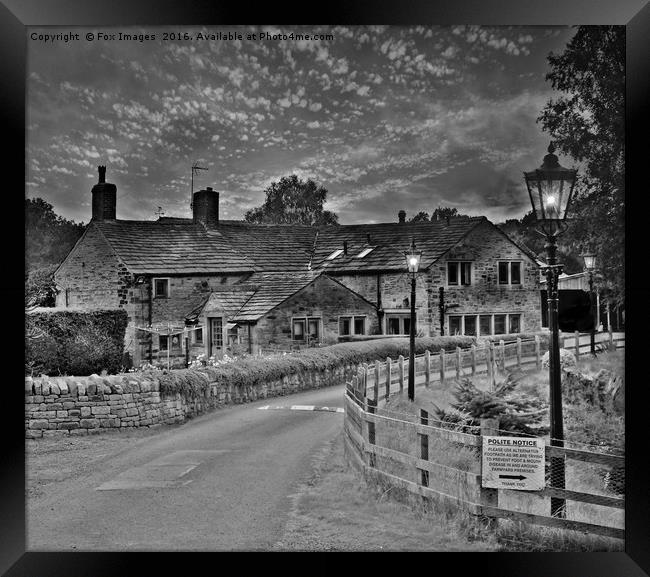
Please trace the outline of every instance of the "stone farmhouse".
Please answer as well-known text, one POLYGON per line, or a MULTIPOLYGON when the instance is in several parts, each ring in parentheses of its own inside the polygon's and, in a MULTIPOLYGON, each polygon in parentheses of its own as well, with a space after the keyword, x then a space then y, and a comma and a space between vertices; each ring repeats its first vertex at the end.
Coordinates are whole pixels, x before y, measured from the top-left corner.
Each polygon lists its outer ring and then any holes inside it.
POLYGON ((210 187, 193 193, 193 218, 162 217, 154 221, 116 220, 116 185, 105 182, 105 167, 99 167, 99 182, 92 189, 92 218, 84 233, 54 274, 59 292, 56 306, 89 309, 124 308, 130 317, 125 344, 135 364, 169 357, 183 359, 201 354, 220 356, 233 347, 253 353, 268 348, 286 349, 340 341, 363 335, 409 335, 410 325, 410 277, 405 266, 404 253, 414 241, 422 256, 416 284, 416 334, 431 336, 443 334, 504 335, 541 329, 541 306, 538 265, 533 255, 518 246, 484 217, 462 217, 416 224, 405 222, 405 213, 401 210, 397 222, 314 227, 298 225, 261 225, 219 219, 219 193, 210 187))

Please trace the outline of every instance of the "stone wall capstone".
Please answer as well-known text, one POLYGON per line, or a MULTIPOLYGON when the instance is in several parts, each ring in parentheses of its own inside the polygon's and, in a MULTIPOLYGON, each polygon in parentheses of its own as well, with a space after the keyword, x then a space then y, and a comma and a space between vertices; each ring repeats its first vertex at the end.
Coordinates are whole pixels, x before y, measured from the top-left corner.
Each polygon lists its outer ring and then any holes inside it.
POLYGON ((131 427, 150 427, 183 422, 187 419, 225 405, 243 403, 259 399, 286 395, 305 390, 341 384, 356 374, 357 365, 348 365, 324 372, 317 371, 294 373, 275 380, 240 386, 213 382, 208 383, 203 395, 188 397, 180 393, 161 393, 159 380, 151 373, 131 373, 108 376, 93 375, 86 377, 52 377, 46 376, 25 378, 25 425, 27 438, 92 434, 131 427))

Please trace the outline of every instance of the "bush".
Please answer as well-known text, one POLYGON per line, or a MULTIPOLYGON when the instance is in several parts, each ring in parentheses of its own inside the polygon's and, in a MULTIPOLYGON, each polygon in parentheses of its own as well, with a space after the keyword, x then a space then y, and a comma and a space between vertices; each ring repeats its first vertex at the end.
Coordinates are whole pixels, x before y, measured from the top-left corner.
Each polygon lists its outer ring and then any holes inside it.
MULTIPOLYGON (((327 347, 305 349, 291 354, 266 357, 246 356, 239 358, 234 362, 221 363, 217 366, 208 366, 172 371, 177 378, 165 378, 161 380, 161 392, 188 392, 193 389, 193 394, 202 394, 194 387, 185 385, 176 379, 200 373, 209 376, 209 382, 240 387, 276 380, 288 375, 310 371, 327 371, 342 366, 382 360, 389 356, 395 360, 400 355, 409 356, 409 338, 392 338, 379 340, 337 344, 327 347)), ((468 347, 476 341, 471 337, 436 337, 416 339, 416 354, 421 354, 427 349, 434 353, 443 349, 453 351, 457 346, 468 347)))
MULTIPOLYGON (((572 352, 566 349, 559 349, 560 357, 560 366, 562 370, 566 370, 571 368, 575 368, 577 365, 576 357, 572 352)), ((549 351, 543 355, 541 360, 541 364, 543 368, 549 368, 549 351)))
POLYGON ((478 342, 493 342, 498 344, 502 339, 505 344, 516 342, 517 338, 519 338, 523 341, 533 340, 537 336, 540 340, 540 346, 541 350, 548 349, 550 336, 549 331, 545 331, 541 332, 535 332, 519 333, 504 335, 495 335, 479 337, 478 342))
POLYGON ((124 339, 128 318, 125 310, 81 311, 53 309, 51 311, 41 310, 28 314, 26 318, 26 370, 30 373, 57 375, 73 375, 82 376, 105 371, 110 374, 116 374, 122 369, 124 361, 124 339))

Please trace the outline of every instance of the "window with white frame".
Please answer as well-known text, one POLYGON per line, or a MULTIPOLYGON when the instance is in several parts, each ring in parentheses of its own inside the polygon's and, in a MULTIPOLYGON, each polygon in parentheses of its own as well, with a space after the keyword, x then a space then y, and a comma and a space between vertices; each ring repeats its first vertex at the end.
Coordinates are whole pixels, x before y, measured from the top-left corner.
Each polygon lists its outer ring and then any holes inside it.
POLYGON ((521 332, 521 313, 495 313, 493 314, 481 314, 449 315, 448 319, 449 335, 483 336, 507 334, 512 334, 521 332))
POLYGON ((356 255, 356 258, 362 258, 366 256, 371 252, 373 251, 375 247, 370 247, 363 249, 360 253, 356 255))
POLYGON ((292 319, 292 340, 300 342, 311 342, 320 340, 320 333, 321 317, 300 317, 292 319))
POLYGON ((498 285, 521 285, 521 269, 522 263, 519 261, 498 261, 498 285))
POLYGON ((170 278, 153 278, 153 294, 154 298, 168 298, 169 296, 170 278))
POLYGON ((203 329, 202 327, 198 327, 193 330, 194 342, 194 343, 198 344, 202 344, 203 342, 203 329))
POLYGON ((386 329, 386 334, 393 335, 410 335, 410 313, 385 313, 386 329))
POLYGON ((471 285, 471 261, 447 261, 447 284, 450 286, 467 286, 471 285))
POLYGON ((339 336, 362 335, 366 334, 366 316, 351 316, 339 316, 339 336))
POLYGON ((326 260, 332 260, 344 253, 343 249, 338 249, 334 251, 330 254, 330 255, 326 257, 326 260))

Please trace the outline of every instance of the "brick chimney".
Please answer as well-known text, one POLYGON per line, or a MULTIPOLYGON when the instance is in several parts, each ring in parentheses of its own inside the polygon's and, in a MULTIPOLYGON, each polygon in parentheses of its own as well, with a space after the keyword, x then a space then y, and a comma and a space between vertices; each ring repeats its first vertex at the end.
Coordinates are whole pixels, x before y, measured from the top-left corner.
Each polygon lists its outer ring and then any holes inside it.
POLYGON ((405 223, 406 212, 404 210, 400 210, 398 214, 398 219, 399 223, 405 223))
POLYGON ((194 223, 200 223, 207 227, 214 227, 218 226, 219 220, 219 192, 215 191, 210 187, 205 188, 207 189, 196 191, 193 196, 193 217, 194 223))
POLYGON ((97 184, 92 187, 92 220, 97 221, 112 220, 116 220, 116 185, 105 182, 106 166, 98 166, 99 179, 97 184))

